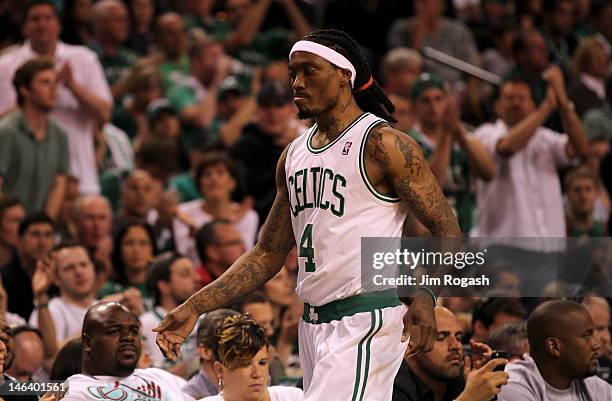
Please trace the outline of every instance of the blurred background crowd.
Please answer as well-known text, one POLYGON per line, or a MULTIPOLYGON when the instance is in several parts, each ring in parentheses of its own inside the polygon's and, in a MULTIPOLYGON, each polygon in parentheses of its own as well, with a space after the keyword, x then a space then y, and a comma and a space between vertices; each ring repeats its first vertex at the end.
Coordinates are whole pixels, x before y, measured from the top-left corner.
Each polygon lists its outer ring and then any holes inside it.
MULTIPOLYGON (((393 126, 417 140, 458 218, 465 237, 607 237, 610 230, 612 158, 612 1, 608 0, 77 0, 0 1, 0 265, 3 286, 0 290, 0 308, 15 358, 5 372, 19 380, 49 378, 55 361, 65 365, 72 359, 86 310, 100 300, 120 302, 141 319, 144 350, 139 365, 163 368, 189 381, 194 397, 214 394, 216 386, 210 324, 202 324, 183 346, 183 356, 177 363, 163 359, 151 329, 172 309, 219 276, 255 242, 275 196, 275 167, 283 148, 313 123, 297 119, 286 57, 293 42, 317 27, 346 30, 359 44, 376 77, 395 106, 393 126), (440 62, 429 56, 434 50, 446 54, 452 61, 440 62)), ((296 382, 301 375, 297 355, 297 324, 304 308, 294 292, 299 257, 294 249, 278 276, 231 308, 251 315, 264 329, 271 345, 270 369, 272 384, 296 382)), ((521 297, 521 275, 510 271, 496 277, 497 297, 444 297, 438 301, 459 318, 463 341, 493 342, 518 358, 527 350, 525 320, 536 305, 521 297)), ((612 350, 610 343, 610 300, 593 292, 581 300, 595 322, 600 375, 608 379, 612 350)), ((426 236, 429 232, 413 218, 406 235, 426 236)), ((520 256, 542 255, 542 250, 526 247, 520 256)))

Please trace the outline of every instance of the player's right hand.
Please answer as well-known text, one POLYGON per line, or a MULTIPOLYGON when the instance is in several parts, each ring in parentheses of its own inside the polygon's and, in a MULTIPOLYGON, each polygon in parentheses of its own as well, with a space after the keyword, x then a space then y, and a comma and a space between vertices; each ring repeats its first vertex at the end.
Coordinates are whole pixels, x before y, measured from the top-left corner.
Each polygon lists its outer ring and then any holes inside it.
POLYGON ((408 353, 406 355, 407 358, 413 357, 422 352, 425 353, 432 350, 435 340, 437 332, 436 320, 435 319, 433 300, 428 294, 422 295, 415 297, 404 317, 404 325, 402 341, 409 341, 408 353))
POLYGON ((188 299, 166 315, 164 319, 152 330, 157 333, 156 343, 165 357, 173 361, 181 357, 181 353, 180 349, 181 345, 191 333, 197 322, 199 315, 194 305, 188 299))
POLYGON ((507 359, 497 358, 490 361, 479 369, 473 371, 468 374, 464 390, 456 401, 486 401, 490 400, 499 393, 501 386, 507 383, 508 379, 508 374, 503 371, 493 371, 496 367, 504 365, 508 363, 507 359))

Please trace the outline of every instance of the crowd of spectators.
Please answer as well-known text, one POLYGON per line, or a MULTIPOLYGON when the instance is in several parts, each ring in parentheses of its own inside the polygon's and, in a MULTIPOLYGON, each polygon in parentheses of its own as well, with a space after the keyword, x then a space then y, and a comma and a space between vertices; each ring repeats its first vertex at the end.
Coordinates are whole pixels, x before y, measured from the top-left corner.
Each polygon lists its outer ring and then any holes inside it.
MULTIPOLYGON (((258 291, 223 310, 206 315, 184 345, 178 361, 165 360, 155 343, 153 329, 164 315, 221 274, 256 242, 275 195, 275 167, 283 149, 312 123, 298 119, 290 81, 287 56, 293 42, 317 27, 342 29, 356 39, 382 87, 395 106, 393 126, 418 142, 466 237, 506 238, 488 249, 515 268, 500 269, 491 293, 441 297, 436 310, 438 333, 433 351, 404 362, 396 379, 393 400, 481 400, 524 400, 527 393, 546 399, 612 399, 609 385, 588 376, 597 375, 612 384, 612 345, 610 337, 611 272, 595 268, 588 292, 552 291, 548 277, 537 270, 559 255, 560 248, 544 238, 606 238, 612 230, 612 0, 450 0, 34 0, 26 2, 0 1, 0 335, 6 380, 63 380, 75 373, 70 385, 85 386, 93 375, 134 376, 134 368, 162 368, 141 375, 162 382, 186 399, 215 396, 225 386, 227 394, 240 400, 242 373, 236 373, 233 364, 252 365, 251 377, 263 386, 298 383, 301 374, 297 354, 297 325, 304 308, 295 293, 298 251, 291 251, 282 270, 258 291), (127 337, 142 336, 142 344, 122 348, 120 360, 111 361, 96 336, 111 316, 118 316, 127 337), (431 48, 497 76, 496 85, 426 56, 431 48), (246 355, 229 355, 217 341, 223 332, 246 355), (504 363, 490 359, 492 350, 507 351, 506 375, 494 369, 504 363), (255 336, 248 348, 242 343, 244 336, 255 336), (564 295, 573 301, 544 301, 564 295)), ((562 265, 567 278, 590 269, 589 261, 576 257, 562 265)), ((410 215, 404 229, 407 236, 429 236, 428 230, 410 215)), ((299 393, 286 392, 270 386, 273 399, 299 399, 299 393)), ((612 263, 612 250, 607 241, 603 260, 612 263)))

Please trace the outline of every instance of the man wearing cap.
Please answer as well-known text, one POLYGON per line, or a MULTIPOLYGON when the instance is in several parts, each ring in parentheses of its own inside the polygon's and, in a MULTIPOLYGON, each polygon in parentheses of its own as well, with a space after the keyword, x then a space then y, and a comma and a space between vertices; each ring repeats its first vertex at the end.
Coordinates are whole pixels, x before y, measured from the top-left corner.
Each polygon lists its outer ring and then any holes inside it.
POLYGON ((276 192, 275 175, 276 165, 284 148, 305 129, 296 118, 296 109, 293 103, 293 94, 290 88, 278 81, 268 81, 262 87, 257 97, 256 121, 244 127, 240 138, 232 150, 232 155, 235 160, 239 160, 245 178, 247 194, 254 197, 255 201, 254 209, 259 213, 260 221, 264 221, 272 205, 276 192))
POLYGON ((147 119, 149 126, 151 137, 156 138, 165 138, 175 140, 180 137, 181 129, 179 118, 175 110, 167 99, 162 98, 153 101, 147 108, 147 119))
MULTIPOLYGON (((304 379, 305 400, 391 401, 393 381, 406 351, 406 342, 411 341, 410 356, 431 351, 435 340, 436 325, 433 307, 436 303, 434 290, 422 286, 401 299, 411 307, 402 305, 394 286, 377 286, 362 280, 362 273, 373 268, 361 262, 360 242, 363 237, 399 238, 409 209, 428 228, 433 236, 443 239, 458 239, 461 235, 458 223, 415 141, 404 133, 389 127, 394 107, 373 77, 369 66, 355 40, 341 30, 324 29, 311 32, 295 44, 289 55, 289 66, 294 100, 301 118, 314 118, 317 123, 290 143, 280 156, 276 173, 277 194, 257 244, 240 258, 218 278, 168 314, 154 331, 158 332, 157 343, 167 357, 174 358, 180 353, 180 346, 196 324, 198 315, 228 304, 258 288, 279 272, 291 248, 297 243, 299 268, 296 292, 304 302, 304 312, 299 323, 300 362, 304 379)), ((268 88, 261 88, 260 105, 266 105, 268 88)), ((391 240, 390 247, 399 247, 399 241, 391 240)), ((276 99, 284 99, 278 91, 276 99)))
POLYGON ((250 93, 243 82, 238 78, 234 76, 228 76, 220 86, 218 94, 218 110, 217 115, 209 130, 209 136, 216 138, 226 146, 231 147, 237 142, 245 126, 249 124, 252 120, 257 108, 256 98, 259 91, 260 82, 256 76, 252 76, 250 93))
POLYGON ((486 181, 491 180, 495 174, 495 166, 491 156, 476 138, 468 134, 460 120, 460 112, 457 101, 448 94, 443 80, 438 75, 423 73, 414 83, 411 89, 411 98, 417 122, 411 129, 409 133, 421 147, 431 169, 443 189, 447 199, 457 216, 462 232, 468 232, 472 226, 475 198, 474 194, 470 189, 470 179, 473 175, 486 181))

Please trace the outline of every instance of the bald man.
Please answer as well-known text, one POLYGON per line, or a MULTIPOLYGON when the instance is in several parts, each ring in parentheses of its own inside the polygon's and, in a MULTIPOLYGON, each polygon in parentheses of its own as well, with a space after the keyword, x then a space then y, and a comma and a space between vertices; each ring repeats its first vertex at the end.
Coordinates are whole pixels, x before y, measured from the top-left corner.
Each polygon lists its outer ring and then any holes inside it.
POLYGON ((38 397, 34 395, 27 395, 15 393, 10 394, 9 390, 10 390, 11 383, 18 381, 6 373, 11 367, 15 359, 15 343, 12 335, 12 331, 3 316, 0 315, 0 342, 2 342, 2 346, 0 348, 4 349, 2 365, 3 378, 3 382, 0 386, 0 393, 2 394, 1 398, 5 401, 38 401, 38 397))
POLYGON ((6 372, 7 375, 21 382, 26 382, 32 379, 32 377, 42 365, 44 356, 44 352, 42 335, 38 330, 28 326, 19 326, 13 330, 14 346, 14 360, 6 372))
POLYGON ((188 42, 187 30, 184 25, 182 17, 178 13, 169 12, 159 16, 156 22, 156 41, 158 46, 161 50, 164 57, 163 63, 160 66, 159 70, 162 77, 162 84, 165 90, 168 90, 172 83, 171 75, 180 74, 188 77, 190 73, 190 64, 187 56, 188 42))
POLYGON ((118 100, 125 93, 124 82, 132 67, 137 60, 137 56, 126 48, 124 46, 129 34, 129 16, 128 9, 122 1, 118 0, 102 0, 95 3, 93 7, 93 21, 95 36, 93 43, 90 46, 96 53, 101 62, 104 73, 109 84, 114 98, 118 100))
POLYGON ((102 244, 106 240, 110 237, 112 218, 112 212, 111 207, 108 201, 105 197, 98 195, 85 195, 77 201, 76 213, 77 233, 79 242, 90 252, 97 250, 102 244))
POLYGON ((116 217, 120 219, 128 218, 146 221, 149 214, 155 205, 157 193, 156 189, 156 185, 151 175, 146 170, 140 169, 136 169, 126 178, 122 186, 122 201, 121 208, 116 217))
POLYGON ((527 326, 530 355, 525 355, 524 360, 508 365, 506 370, 509 374, 509 383, 502 390, 497 398, 501 401, 574 401, 581 400, 604 401, 612 400, 612 386, 594 375, 597 368, 597 356, 599 345, 594 333, 595 329, 592 318, 583 306, 572 301, 553 300, 541 304, 533 311, 528 320, 527 326))
POLYGON ((611 310, 608 302, 605 298, 594 296, 584 297, 581 303, 587 310, 593 320, 595 327, 594 335, 600 344, 599 355, 599 363, 609 367, 612 363, 612 344, 610 330, 609 332, 611 310))
POLYGON ((185 381, 165 371, 156 368, 136 369, 142 348, 142 342, 138 318, 131 313, 123 306, 114 302, 101 302, 89 308, 84 319, 81 338, 83 343, 82 364, 82 374, 73 375, 68 380, 69 389, 63 401, 90 400, 94 401, 107 400, 187 401, 195 400, 181 391, 185 381))
POLYGON ((91 257, 98 274, 95 288, 99 288, 108 278, 112 271, 111 253, 112 249, 112 239, 111 235, 112 219, 112 210, 109 202, 105 197, 98 195, 88 195, 78 198, 75 209, 75 216, 76 222, 78 243, 86 249, 91 257))
POLYGON ((484 344, 472 342, 471 346, 475 354, 471 368, 464 367, 464 356, 462 344, 460 340, 464 333, 459 319, 451 310, 438 306, 434 310, 436 319, 437 331, 436 339, 432 351, 424 353, 403 361, 395 380, 393 392, 393 401, 424 401, 428 400, 487 401, 493 398, 499 391, 499 387, 506 383, 507 375, 504 371, 494 372, 494 368, 508 362, 503 359, 489 360, 491 356, 491 349, 484 344))

